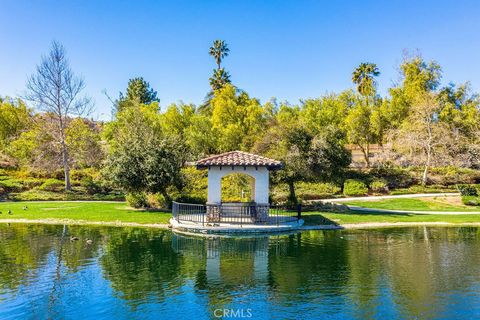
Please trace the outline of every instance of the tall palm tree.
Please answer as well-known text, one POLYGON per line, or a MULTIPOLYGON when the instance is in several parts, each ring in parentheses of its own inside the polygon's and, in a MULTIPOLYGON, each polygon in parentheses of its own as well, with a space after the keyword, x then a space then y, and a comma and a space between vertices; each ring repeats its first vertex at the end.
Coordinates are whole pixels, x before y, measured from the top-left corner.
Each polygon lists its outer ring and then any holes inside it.
POLYGON ((376 84, 375 77, 381 74, 376 64, 372 63, 361 63, 354 71, 352 74, 352 82, 357 85, 357 90, 361 95, 366 96, 372 96, 375 94, 376 84))
POLYGON ((211 87, 213 91, 223 88, 224 84, 230 83, 230 74, 222 68, 214 70, 213 71, 213 75, 209 79, 211 87))
POLYGON ((215 40, 209 50, 209 54, 215 59, 217 65, 217 69, 220 70, 221 66, 222 59, 227 56, 230 50, 224 40, 215 40))

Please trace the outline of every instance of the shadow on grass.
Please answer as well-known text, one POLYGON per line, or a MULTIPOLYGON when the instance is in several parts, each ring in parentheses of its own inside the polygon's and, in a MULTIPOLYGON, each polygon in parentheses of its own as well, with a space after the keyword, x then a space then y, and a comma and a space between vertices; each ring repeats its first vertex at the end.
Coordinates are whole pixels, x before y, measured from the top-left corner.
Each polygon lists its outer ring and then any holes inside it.
POLYGON ((302 217, 301 217, 304 221, 304 225, 307 226, 324 225, 335 226, 339 226, 339 223, 336 222, 326 217, 320 212, 302 212, 302 217))

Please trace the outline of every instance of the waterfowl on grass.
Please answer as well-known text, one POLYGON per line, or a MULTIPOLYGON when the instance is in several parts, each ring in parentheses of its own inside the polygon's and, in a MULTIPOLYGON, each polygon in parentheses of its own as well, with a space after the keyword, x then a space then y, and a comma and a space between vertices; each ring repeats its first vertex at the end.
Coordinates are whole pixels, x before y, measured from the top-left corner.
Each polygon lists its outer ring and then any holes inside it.
POLYGON ((77 241, 80 239, 78 237, 72 236, 70 237, 70 241, 77 241))

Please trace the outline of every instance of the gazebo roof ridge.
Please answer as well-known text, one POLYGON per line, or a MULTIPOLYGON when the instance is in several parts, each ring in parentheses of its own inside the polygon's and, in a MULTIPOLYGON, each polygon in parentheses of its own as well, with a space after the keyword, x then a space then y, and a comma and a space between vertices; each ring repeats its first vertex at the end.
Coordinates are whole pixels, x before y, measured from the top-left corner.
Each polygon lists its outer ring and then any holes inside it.
POLYGON ((221 154, 209 156, 209 157, 199 160, 194 163, 197 168, 200 169, 207 168, 211 166, 243 166, 266 167, 269 169, 279 169, 283 167, 282 162, 273 159, 247 152, 243 151, 236 150, 234 151, 226 152, 221 154))

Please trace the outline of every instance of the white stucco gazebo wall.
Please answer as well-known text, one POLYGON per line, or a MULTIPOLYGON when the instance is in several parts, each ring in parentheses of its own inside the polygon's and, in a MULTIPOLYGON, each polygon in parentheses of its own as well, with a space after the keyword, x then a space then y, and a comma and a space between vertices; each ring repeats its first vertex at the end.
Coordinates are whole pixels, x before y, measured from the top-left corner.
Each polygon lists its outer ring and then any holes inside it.
POLYGON ((234 173, 240 173, 249 175, 255 179, 254 196, 254 201, 258 204, 269 204, 269 171, 266 167, 236 166, 211 166, 208 170, 208 192, 207 203, 221 203, 221 179, 225 176, 234 173))

